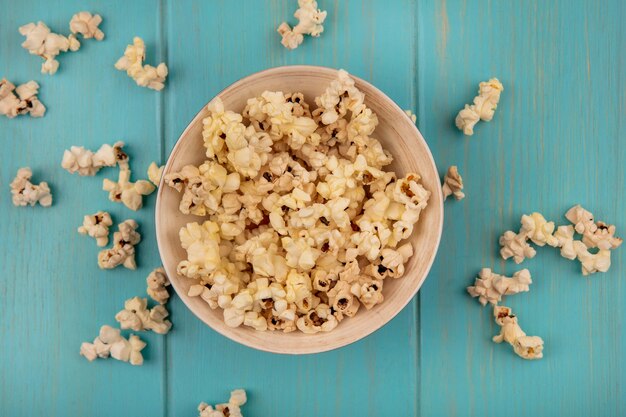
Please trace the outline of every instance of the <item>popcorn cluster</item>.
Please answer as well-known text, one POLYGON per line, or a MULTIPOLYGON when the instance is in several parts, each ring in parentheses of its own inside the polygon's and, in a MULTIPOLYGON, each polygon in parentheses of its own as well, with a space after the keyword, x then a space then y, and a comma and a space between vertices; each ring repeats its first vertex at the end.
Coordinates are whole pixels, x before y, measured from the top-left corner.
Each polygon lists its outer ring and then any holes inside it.
POLYGON ((138 37, 134 37, 133 44, 127 46, 123 56, 115 63, 115 68, 122 71, 126 71, 127 75, 133 79, 137 85, 159 91, 164 88, 164 83, 168 74, 168 69, 165 63, 161 63, 156 67, 149 65, 144 65, 145 57, 145 45, 143 40, 138 37))
POLYGON ((104 38, 104 34, 98 27, 102 20, 99 15, 92 16, 90 12, 80 12, 72 17, 70 24, 70 29, 72 33, 68 37, 55 33, 51 32, 47 25, 40 21, 37 23, 29 23, 20 27, 19 33, 27 38, 22 44, 22 47, 28 50, 30 54, 40 56, 44 61, 41 68, 41 73, 56 74, 60 63, 55 59, 60 53, 69 51, 76 52, 80 47, 80 43, 76 37, 76 33, 80 33, 85 39, 94 38, 99 41, 104 38))
POLYGON ((503 259, 513 258, 515 262, 519 264, 525 259, 534 257, 536 253, 535 249, 529 244, 528 240, 539 246, 549 245, 560 249, 561 255, 569 260, 578 259, 582 266, 582 275, 588 275, 597 272, 606 272, 611 265, 610 251, 621 245, 622 239, 615 236, 615 226, 607 224, 601 221, 596 222, 592 213, 577 205, 568 210, 565 216, 572 224, 559 226, 555 232, 555 222, 548 222, 541 214, 537 213, 522 216, 520 232, 507 231, 500 237, 501 255, 503 259), (582 240, 574 239, 575 232, 582 236, 582 240), (597 253, 592 253, 589 249, 597 249, 597 253))
POLYGON ((476 279, 474 285, 467 287, 467 291, 474 298, 478 297, 479 302, 484 306, 488 303, 495 305, 501 300, 503 295, 511 295, 529 291, 529 286, 532 282, 531 276, 528 268, 514 273, 513 277, 507 277, 494 273, 490 268, 483 268, 476 279))
POLYGON ((96 240, 97 245, 101 247, 106 246, 108 242, 109 232, 109 227, 113 224, 109 213, 107 212, 100 211, 94 214, 84 216, 83 225, 78 228, 78 232, 84 235, 88 235, 96 240))
POLYGON ((125 301, 124 309, 117 313, 115 318, 120 324, 121 329, 131 329, 135 331, 151 330, 159 334, 167 334, 171 328, 172 324, 167 318, 169 313, 162 303, 150 309, 147 308, 147 298, 134 297, 125 301))
POLYGON ((180 230, 181 243, 188 257, 178 265, 178 274, 199 281, 189 289, 189 296, 200 296, 213 308, 222 307, 226 324, 233 327, 244 325, 259 330, 301 331, 307 333, 333 330, 345 317, 354 316, 362 304, 367 310, 383 301, 383 285, 386 278, 400 278, 404 273, 404 265, 413 254, 411 243, 402 243, 410 236, 431 194, 420 183, 420 176, 414 172, 397 179, 395 173, 382 170, 393 158, 372 135, 378 122, 376 115, 364 103, 365 98, 345 71, 341 70, 324 93, 315 99, 318 108, 311 110, 300 93, 264 92, 261 96, 249 99, 242 115, 226 110, 218 98, 209 104, 210 115, 204 120, 203 137, 208 159, 198 167, 189 165, 165 176, 164 182, 183 194, 179 208, 182 213, 208 217, 202 222, 191 222, 180 230))
POLYGON ((0 114, 9 118, 13 118, 19 115, 28 114, 32 117, 41 117, 45 114, 46 108, 39 100, 37 96, 39 87, 38 83, 32 80, 24 84, 19 85, 16 89, 16 86, 4 78, 0 82, 0 114))
POLYGON ((216 405, 215 408, 203 402, 199 404, 198 409, 199 413, 199 417, 243 417, 240 408, 243 405, 247 402, 246 392, 240 388, 231 392, 230 398, 228 403, 220 404, 216 405))
POLYGON ((123 222, 118 225, 118 231, 114 233, 112 248, 102 250, 98 255, 98 266, 102 269, 113 269, 120 265, 132 270, 136 269, 135 254, 135 246, 141 241, 141 236, 136 230, 139 226, 134 220, 130 219, 123 222))
POLYGON ((108 358, 109 356, 117 360, 128 362, 132 365, 143 365, 143 357, 141 352, 146 345, 138 336, 132 335, 127 339, 120 335, 120 330, 104 324, 100 329, 99 336, 94 339, 93 343, 83 342, 80 348, 80 355, 84 356, 90 362, 98 358, 108 358))
POLYGON ((463 180, 461 176, 458 172, 457 166, 450 166, 447 172, 444 177, 442 188, 444 201, 451 195, 457 200, 462 200, 465 196, 462 190, 464 189, 463 180))
POLYGON ((65 150, 62 161, 61 166, 72 174, 77 173, 81 176, 94 176, 102 167, 113 167, 117 165, 122 169, 128 169, 129 159, 128 155, 122 150, 125 142, 119 141, 112 145, 104 144, 95 152, 88 150, 83 147, 73 146, 69 150, 65 150))
POLYGON ((455 123, 458 129, 463 131, 464 135, 473 135, 473 128, 480 120, 487 121, 493 120, 492 119, 498 104, 503 87, 498 78, 493 78, 488 81, 479 83, 478 96, 474 97, 472 105, 467 105, 456 115, 455 123))
POLYGON ((44 207, 49 207, 52 203, 52 196, 47 182, 42 182, 36 186, 29 181, 32 177, 32 172, 30 168, 25 167, 18 170, 16 176, 11 183, 10 186, 12 197, 12 201, 15 206, 33 206, 38 203, 44 207))
POLYGON ((316 0, 298 0, 299 7, 294 14, 294 17, 298 19, 298 24, 292 28, 288 23, 284 22, 278 27, 277 31, 282 37, 281 43, 285 47, 291 50, 296 49, 303 41, 305 35, 309 35, 313 37, 319 37, 324 30, 323 24, 328 12, 319 10, 316 0))
POLYGON ((539 336, 527 336, 525 332, 519 326, 517 317, 512 314, 512 310, 508 307, 494 305, 494 313, 495 321, 501 328, 500 334, 493 337, 493 341, 496 343, 508 342, 513 348, 515 353, 524 359, 532 360, 535 359, 541 359, 543 356, 543 348, 544 342, 539 336))

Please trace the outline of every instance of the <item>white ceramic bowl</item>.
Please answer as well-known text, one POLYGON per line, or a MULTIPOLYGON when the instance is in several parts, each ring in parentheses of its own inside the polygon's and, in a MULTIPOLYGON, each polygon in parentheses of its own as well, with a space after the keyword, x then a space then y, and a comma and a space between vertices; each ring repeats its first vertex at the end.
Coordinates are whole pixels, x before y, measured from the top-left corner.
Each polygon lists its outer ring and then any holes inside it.
MULTIPOLYGON (((345 319, 332 332, 309 335, 296 331, 288 333, 266 331, 261 333, 245 326, 233 328, 224 325, 222 309, 213 310, 200 297, 189 297, 187 293, 194 280, 179 276, 176 271, 177 264, 187 256, 178 239, 179 229, 188 222, 203 221, 200 217, 181 214, 178 209, 181 194, 162 183, 158 190, 156 209, 156 225, 158 245, 163 264, 174 288, 179 296, 194 314, 217 332, 241 344, 264 351, 289 354, 303 354, 327 351, 347 345, 372 333, 387 323, 405 307, 417 292, 425 279, 434 260, 441 236, 443 219, 443 203, 438 172, 429 148, 413 122, 390 98, 366 81, 354 77, 358 88, 365 93, 367 105, 378 115, 379 124, 373 134, 393 156, 394 161, 389 168, 401 176, 408 172, 415 172, 422 176, 423 185, 433 193, 410 240, 414 248, 414 256, 407 262, 405 275, 399 279, 386 278, 384 289, 384 302, 370 310, 361 308, 355 317, 345 319)), ((241 113, 248 98, 258 96, 264 91, 302 92, 308 103, 314 105, 313 98, 321 94, 331 81, 336 78, 337 71, 329 68, 310 66, 285 66, 258 72, 236 82, 218 94, 227 109, 241 113)), ((205 158, 202 136, 202 120, 209 114, 205 105, 181 135, 170 155, 163 175, 176 171, 188 164, 201 164, 205 158)))

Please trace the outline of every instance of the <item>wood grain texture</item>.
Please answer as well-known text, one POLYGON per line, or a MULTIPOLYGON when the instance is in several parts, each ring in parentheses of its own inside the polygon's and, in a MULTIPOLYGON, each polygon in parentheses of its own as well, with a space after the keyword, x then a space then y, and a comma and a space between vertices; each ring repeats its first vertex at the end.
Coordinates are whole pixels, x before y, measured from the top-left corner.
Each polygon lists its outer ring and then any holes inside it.
POLYGON ((509 273, 519 268, 497 258, 497 237, 506 229, 517 227, 521 214, 536 210, 559 222, 568 206, 581 202, 601 218, 625 228, 626 53, 626 5, 622 1, 366 0, 318 0, 329 13, 324 35, 291 52, 284 50, 274 29, 283 19, 292 22, 295 0, 185 1, 0 1, 0 74, 18 83, 34 79, 42 84, 40 99, 50 108, 44 119, 0 119, 1 156, 0 289, 0 415, 194 416, 198 401, 223 401, 231 388, 244 387, 251 393, 246 416, 524 416, 528 415, 619 416, 626 414, 624 274, 625 247, 614 252, 611 271, 583 279, 577 265, 542 247, 536 258, 519 266, 530 268, 534 279, 530 293, 508 298, 525 330, 546 340, 545 359, 529 363, 515 357, 509 348, 489 341, 497 331, 489 313, 463 292, 481 266, 509 273), (80 342, 94 338, 101 324, 110 323, 126 298, 145 292, 145 276, 158 263, 153 222, 154 195, 138 214, 107 200, 100 181, 116 173, 107 169, 94 178, 73 177, 59 167, 63 149, 78 143, 93 147, 120 139, 127 141, 136 178, 142 177, 150 160, 164 158, 197 110, 221 89, 247 74, 274 66, 299 63, 341 67, 373 83, 403 107, 418 110, 418 124, 433 152, 440 171, 455 163, 466 180, 467 199, 447 204, 442 246, 433 271, 415 300, 386 327, 360 342, 338 351, 303 357, 287 357, 254 351, 236 344, 208 329, 175 296, 171 303, 174 331, 166 337, 147 333, 146 365, 138 368, 114 361, 87 362, 77 354, 80 342), (62 55, 60 72, 53 76, 39 74, 40 60, 22 49, 18 25, 42 19, 52 28, 65 33, 72 13, 88 9, 103 15, 104 42, 85 41, 80 52, 62 55), (116 220, 138 219, 144 239, 139 248, 138 271, 98 271, 95 242, 74 232, 84 214, 108 208, 116 220), (112 65, 135 34, 145 38, 150 64, 166 60, 172 72, 162 94, 137 87, 112 65), (493 122, 479 124, 473 138, 465 138, 452 126, 455 113, 475 95, 478 81, 497 75, 506 87, 493 122), (49 181, 56 201, 51 209, 12 207, 7 188, 18 167, 31 165, 36 179, 49 181))

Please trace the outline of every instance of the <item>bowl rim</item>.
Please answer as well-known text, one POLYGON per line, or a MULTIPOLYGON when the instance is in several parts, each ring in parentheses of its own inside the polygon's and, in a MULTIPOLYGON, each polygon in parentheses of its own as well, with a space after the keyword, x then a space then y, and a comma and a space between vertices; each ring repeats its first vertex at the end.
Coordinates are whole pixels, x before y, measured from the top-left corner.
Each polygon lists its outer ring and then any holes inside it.
MULTIPOLYGON (((277 354, 298 355, 321 353, 345 347, 369 336, 388 324, 412 301, 429 275, 440 245, 443 229, 444 214, 442 188, 437 186, 436 190, 431 190, 431 199, 435 198, 441 202, 438 206, 439 211, 438 224, 432 226, 437 228, 437 239, 432 253, 426 263, 423 276, 413 292, 403 303, 399 303, 391 316, 384 322, 367 330, 354 339, 343 340, 316 348, 310 349, 304 346, 298 351, 287 351, 269 347, 256 345, 245 338, 235 333, 227 333, 223 329, 214 327, 203 318, 203 314, 190 303, 188 295, 180 296, 184 291, 178 288, 174 281, 170 279, 171 284, 178 296, 190 311, 209 328, 232 341, 256 350, 277 354)), ((338 69, 330 67, 313 65, 283 65, 258 71, 241 78, 222 89, 205 104, 201 108, 190 120, 176 141, 168 156, 162 172, 167 172, 181 146, 182 140, 191 128, 194 121, 206 108, 210 102, 232 89, 236 88, 256 77, 270 73, 280 73, 284 71, 319 71, 336 73, 338 69)), ((161 223, 161 203, 164 186, 164 174, 158 185, 154 216, 157 245, 162 265, 169 277, 170 273, 164 261, 163 252, 160 236, 160 230, 164 227, 161 223)), ((369 82, 350 73, 350 77, 358 83, 363 84, 377 93, 385 101, 398 111, 404 114, 404 110, 384 92, 369 82)), ((417 137, 425 146, 432 170, 439 174, 435 161, 429 146, 415 123, 411 123, 417 137)))

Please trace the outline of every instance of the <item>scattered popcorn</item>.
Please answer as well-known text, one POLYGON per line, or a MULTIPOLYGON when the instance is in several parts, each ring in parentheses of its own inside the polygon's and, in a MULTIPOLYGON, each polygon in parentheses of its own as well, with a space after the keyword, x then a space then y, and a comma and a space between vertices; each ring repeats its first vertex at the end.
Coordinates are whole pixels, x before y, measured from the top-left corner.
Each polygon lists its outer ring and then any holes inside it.
POLYGON ((33 206, 37 203, 44 207, 49 207, 52 203, 52 196, 47 182, 42 182, 36 186, 29 181, 32 177, 32 172, 30 168, 25 167, 18 170, 16 176, 10 185, 13 204, 16 206, 24 206, 28 205, 33 206))
POLYGON ((166 287, 170 286, 170 282, 165 272, 164 268, 160 267, 155 269, 151 272, 147 278, 147 293, 152 299, 160 304, 166 304, 170 296, 168 291, 166 287))
POLYGON ((79 33, 86 39, 94 38, 98 41, 104 40, 104 34, 98 27, 103 20, 99 14, 93 15, 89 12, 83 11, 73 15, 73 16, 70 22, 70 29, 73 34, 79 33))
POLYGON ((242 406, 247 402, 246 392, 240 388, 231 392, 231 395, 228 403, 220 404, 216 405, 215 408, 203 402, 199 404, 198 409, 199 413, 199 417, 243 417, 240 408, 242 406))
POLYGON ((128 219, 118 225, 118 231, 114 233, 112 248, 102 250, 98 256, 98 264, 101 269, 113 269, 120 265, 132 270, 136 269, 135 252, 135 246, 141 241, 141 235, 136 231, 138 224, 133 220, 128 219))
POLYGON ((403 277, 404 266, 413 254, 412 244, 406 243, 428 202, 431 193, 424 188, 418 173, 409 173, 402 178, 383 170, 393 159, 373 135, 378 122, 376 115, 365 104, 365 97, 346 71, 340 70, 337 77, 315 101, 317 108, 311 109, 300 93, 265 92, 248 100, 242 114, 226 110, 219 98, 208 104, 209 116, 204 119, 202 137, 208 158, 198 166, 188 165, 164 175, 163 182, 182 194, 179 209, 182 213, 205 217, 200 221, 189 222, 178 231, 181 245, 188 255, 177 267, 179 275, 195 280, 188 290, 188 296, 200 297, 213 309, 222 308, 226 326, 246 326, 258 330, 313 333, 332 331, 344 318, 354 316, 362 305, 368 310, 383 302, 384 279, 403 277))
POLYGON ((531 276, 528 268, 514 273, 513 277, 507 277, 494 273, 488 268, 483 268, 479 273, 478 277, 475 281, 474 286, 467 287, 468 293, 473 297, 478 297, 479 302, 484 306, 488 303, 496 305, 501 300, 503 295, 511 295, 529 291, 529 286, 532 282, 531 276))
POLYGON ((410 118, 413 123, 416 123, 417 121, 417 116, 410 110, 405 110, 405 112, 409 118, 410 118))
POLYGON ((524 261, 522 260, 532 258, 536 255, 536 251, 527 243, 528 237, 524 234, 517 234, 511 231, 507 231, 500 237, 499 242, 501 247, 500 252, 502 258, 506 260, 512 257, 517 265, 524 261))
POLYGON ((84 216, 83 225, 77 229, 79 233, 85 235, 95 238, 98 246, 102 247, 107 245, 109 234, 109 228, 112 224, 112 220, 108 212, 100 211, 92 215, 88 215, 84 216))
POLYGON ((445 174, 442 187, 444 200, 448 199, 448 196, 453 195, 456 200, 461 200, 466 196, 462 191, 464 187, 463 180, 461 176, 458 172, 458 167, 453 165, 449 167, 447 173, 445 174))
POLYGON ((65 149, 62 161, 61 166, 72 174, 77 173, 81 176, 94 176, 102 167, 113 167, 117 165, 122 169, 127 169, 129 157, 123 150, 124 142, 119 141, 112 145, 104 144, 95 153, 82 147, 72 146, 69 151, 65 149))
POLYGON ((493 337, 494 343, 500 343, 505 341, 513 347, 516 354, 524 359, 532 360, 535 359, 541 359, 543 356, 543 340, 537 336, 526 336, 526 334, 519 326, 517 317, 512 314, 512 310, 508 307, 494 305, 494 315, 496 323, 502 328, 499 335, 493 337))
POLYGON ((160 166, 160 167, 154 162, 153 162, 149 165, 147 173, 148 177, 148 178, 154 185, 158 187, 160 183, 164 167, 165 166, 160 166))
POLYGON ((503 87, 497 78, 493 78, 486 82, 480 82, 479 87, 478 96, 475 97, 472 105, 467 105, 456 115, 455 123, 458 129, 463 131, 464 135, 473 135, 473 129, 479 120, 490 121, 494 114, 498 104, 503 87))
POLYGON ((132 45, 127 46, 123 56, 115 63, 115 68, 122 71, 126 71, 128 76, 134 79, 137 85, 159 91, 164 88, 164 83, 168 74, 168 69, 165 63, 161 63, 156 67, 149 65, 143 65, 145 58, 145 45, 143 40, 138 37, 134 37, 132 45))
POLYGON ((121 361, 129 362, 133 365, 143 365, 143 357, 141 352, 146 345, 138 336, 132 335, 127 339, 120 335, 120 330, 107 325, 103 325, 100 330, 99 336, 95 338, 93 343, 85 342, 81 344, 80 355, 84 356, 90 362, 98 358, 108 358, 109 356, 121 361))
POLYGON ((116 314, 115 319, 119 322, 122 329, 131 329, 135 331, 151 330, 159 334, 167 334, 171 328, 172 324, 167 318, 169 313, 165 307, 160 304, 151 309, 147 308, 147 298, 134 297, 125 301, 124 309, 116 314))
POLYGON ((73 51, 77 51, 80 47, 80 43, 73 34, 66 37, 52 32, 41 20, 38 24, 32 23, 27 24, 20 27, 18 32, 27 38, 22 44, 22 47, 28 50, 30 54, 37 55, 44 59, 41 70, 42 73, 55 74, 59 68, 59 62, 54 58, 62 52, 73 51))
POLYGON ((507 231, 500 237, 499 241, 501 248, 500 253, 503 259, 508 259, 512 257, 517 264, 521 263, 525 259, 534 257, 536 253, 535 249, 530 246, 527 241, 530 240, 539 246, 543 246, 547 243, 550 246, 556 247, 560 244, 558 238, 553 235, 555 226, 554 222, 547 222, 545 218, 539 213, 534 212, 530 215, 523 215, 521 221, 521 227, 518 235, 511 231, 507 231))
POLYGON ((569 209, 565 216, 574 226, 575 231, 583 236, 582 241, 588 248, 597 248, 604 250, 615 249, 621 245, 623 239, 615 237, 615 226, 609 225, 600 221, 595 223, 593 214, 583 208, 579 204, 569 209))
POLYGON ((328 12, 319 10, 316 0, 298 0, 299 7, 294 14, 294 17, 298 19, 299 23, 292 28, 285 21, 278 27, 277 31, 282 37, 281 43, 285 47, 292 50, 298 47, 303 41, 305 35, 309 35, 315 37, 319 37, 324 30, 323 24, 328 12))
POLYGON ((17 115, 28 114, 32 117, 41 117, 45 114, 46 108, 37 98, 39 86, 35 81, 30 81, 17 87, 4 78, 0 82, 0 114, 10 118, 16 117, 17 115))
POLYGON ((119 172, 118 182, 114 182, 108 179, 103 179, 103 190, 109 192, 109 200, 116 202, 121 202, 127 207, 135 211, 139 210, 143 204, 143 196, 151 194, 155 190, 155 186, 147 180, 139 180, 135 182, 130 182, 131 170, 127 168, 122 168, 119 172))

